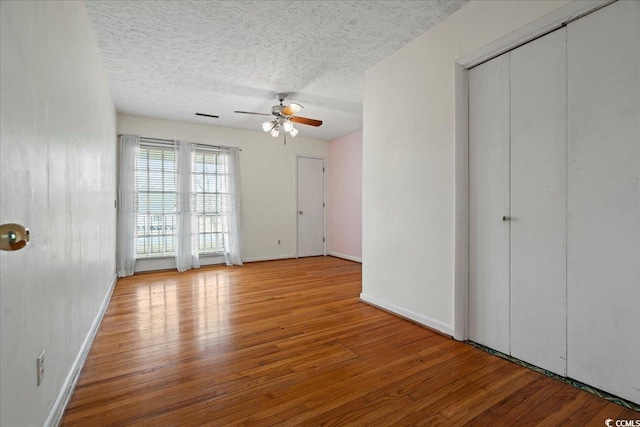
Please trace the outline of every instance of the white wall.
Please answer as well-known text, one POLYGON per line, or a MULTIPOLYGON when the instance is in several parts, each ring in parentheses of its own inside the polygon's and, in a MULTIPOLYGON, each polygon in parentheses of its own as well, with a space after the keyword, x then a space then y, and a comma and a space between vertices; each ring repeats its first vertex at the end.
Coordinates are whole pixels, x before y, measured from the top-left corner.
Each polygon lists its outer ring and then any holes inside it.
POLYGON ((132 134, 154 138, 187 140, 205 144, 234 146, 243 149, 240 153, 242 226, 243 232, 243 259, 247 261, 296 257, 296 155, 301 154, 328 157, 328 141, 304 138, 304 127, 300 127, 300 134, 294 138, 288 138, 285 146, 281 135, 277 140, 261 130, 262 119, 256 118, 256 131, 249 131, 142 117, 122 114, 118 114, 117 126, 119 134, 132 134))
POLYGON ((83 2, 15 2, 2 1, 0 5, 1 27, 0 187, 1 191, 0 223, 19 222, 31 229, 31 244, 19 252, 0 252, 0 426, 36 426, 44 424, 62 390, 76 359, 115 277, 116 176, 115 111, 83 2), (40 387, 36 387, 36 357, 45 349, 45 378, 40 387))
POLYGON ((453 334, 454 277, 454 64, 456 59, 489 43, 564 5, 569 1, 502 1, 473 1, 446 20, 366 72, 365 79, 363 124, 363 280, 362 298, 449 334, 453 334))

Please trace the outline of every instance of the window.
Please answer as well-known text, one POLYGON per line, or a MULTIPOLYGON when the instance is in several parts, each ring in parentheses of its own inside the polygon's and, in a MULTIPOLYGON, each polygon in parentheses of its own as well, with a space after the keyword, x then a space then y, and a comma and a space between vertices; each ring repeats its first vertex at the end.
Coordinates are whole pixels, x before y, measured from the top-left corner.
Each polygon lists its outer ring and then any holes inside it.
MULTIPOLYGON (((136 258, 169 257, 175 255, 176 245, 177 207, 177 185, 176 152, 172 146, 141 145, 135 162, 135 176, 138 199, 138 210, 136 228, 136 258)), ((198 252, 202 255, 224 255, 225 234, 223 224, 223 214, 227 211, 229 179, 228 162, 228 154, 213 150, 197 149, 192 160, 191 186, 192 195, 195 199, 195 210, 197 214, 198 252)))
POLYGON ((192 191, 196 199, 196 209, 198 220, 198 248, 200 254, 224 254, 224 247, 223 214, 226 210, 225 206, 227 202, 228 192, 228 156, 222 153, 210 151, 196 150, 192 171, 192 191))
MULTIPOLYGON (((175 267, 181 272, 200 267, 200 255, 222 255, 227 265, 242 265, 242 235, 240 201, 239 149, 235 147, 213 146, 187 141, 175 141, 120 134, 119 145, 118 231, 117 242, 117 273, 119 278, 135 274, 137 260, 144 258, 164 259, 153 264, 170 268, 171 258, 175 258, 175 267)), ((206 264, 219 261, 211 258, 206 264)))
POLYGON ((175 256, 176 206, 176 185, 177 181, 176 154, 172 147, 141 146, 135 164, 135 178, 138 197, 138 211, 136 227, 136 258, 175 256))

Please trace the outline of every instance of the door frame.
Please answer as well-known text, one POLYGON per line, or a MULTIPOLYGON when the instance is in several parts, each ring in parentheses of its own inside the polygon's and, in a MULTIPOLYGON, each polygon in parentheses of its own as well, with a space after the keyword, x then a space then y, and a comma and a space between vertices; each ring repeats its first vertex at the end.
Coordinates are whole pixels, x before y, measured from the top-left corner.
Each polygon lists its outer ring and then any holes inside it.
POLYGON ((323 202, 324 206, 323 213, 323 233, 324 237, 323 248, 323 256, 327 256, 327 245, 328 241, 327 234, 327 211, 328 207, 327 192, 327 177, 328 173, 327 160, 327 156, 311 154, 296 154, 295 167, 295 183, 294 187, 296 204, 295 221, 295 258, 299 258, 299 250, 298 246, 299 228, 298 213, 299 209, 298 190, 298 172, 299 158, 306 158, 322 160, 324 172, 323 175, 323 202))
POLYGON ((468 70, 473 67, 516 48, 612 3, 617 0, 603 0, 599 2, 572 2, 475 51, 460 57, 455 63, 455 145, 454 162, 455 166, 454 203, 455 222, 454 227, 454 244, 455 248, 454 263, 454 339, 464 341, 468 339, 468 305, 469 271, 468 267, 469 253, 469 215, 468 208, 469 186, 469 173, 468 84, 468 70))

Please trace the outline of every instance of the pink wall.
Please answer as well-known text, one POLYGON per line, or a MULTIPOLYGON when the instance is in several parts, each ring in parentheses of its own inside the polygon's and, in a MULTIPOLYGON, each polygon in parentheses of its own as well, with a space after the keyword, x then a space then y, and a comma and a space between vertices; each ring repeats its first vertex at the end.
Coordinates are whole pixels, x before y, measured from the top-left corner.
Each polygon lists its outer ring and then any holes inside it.
POLYGON ((361 130, 329 142, 328 200, 328 225, 329 235, 328 248, 329 254, 354 260, 361 261, 362 255, 362 154, 363 134, 361 130))

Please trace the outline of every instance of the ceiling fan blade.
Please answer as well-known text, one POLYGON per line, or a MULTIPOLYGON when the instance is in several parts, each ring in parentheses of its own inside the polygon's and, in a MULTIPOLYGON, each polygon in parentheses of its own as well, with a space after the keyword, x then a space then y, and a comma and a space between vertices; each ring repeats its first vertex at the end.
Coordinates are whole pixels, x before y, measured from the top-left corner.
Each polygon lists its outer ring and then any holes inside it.
POLYGON ((303 109, 303 106, 299 104, 291 102, 291 103, 284 108, 281 112, 282 115, 291 116, 295 114, 302 109, 303 109))
POLYGON ((270 116, 273 114, 261 113, 254 112, 238 111, 234 111, 234 113, 248 114, 257 115, 270 116))
POLYGON ((298 123, 317 127, 321 125, 322 125, 323 122, 321 120, 317 120, 303 117, 295 116, 289 118, 290 121, 298 123))

